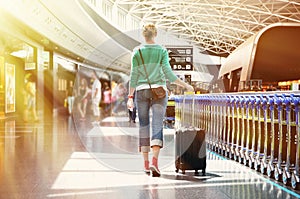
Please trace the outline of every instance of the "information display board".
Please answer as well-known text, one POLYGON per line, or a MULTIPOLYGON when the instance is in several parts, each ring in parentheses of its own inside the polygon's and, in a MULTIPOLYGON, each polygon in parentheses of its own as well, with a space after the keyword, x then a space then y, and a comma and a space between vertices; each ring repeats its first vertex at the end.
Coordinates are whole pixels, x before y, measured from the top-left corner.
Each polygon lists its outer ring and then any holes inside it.
POLYGON ((169 46, 165 47, 167 48, 169 55, 171 68, 174 70, 178 70, 191 71, 193 70, 193 47, 191 46, 169 46))

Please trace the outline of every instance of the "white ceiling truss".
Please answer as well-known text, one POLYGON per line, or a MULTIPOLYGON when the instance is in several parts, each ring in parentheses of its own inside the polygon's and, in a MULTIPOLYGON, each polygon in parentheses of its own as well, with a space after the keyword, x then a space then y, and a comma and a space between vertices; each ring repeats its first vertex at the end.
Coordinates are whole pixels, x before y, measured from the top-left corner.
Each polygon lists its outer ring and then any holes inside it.
POLYGON ((281 22, 293 22, 300 23, 300 1, 286 0, 183 0, 110 0, 113 5, 127 11, 129 15, 140 18, 142 22, 150 22, 155 23, 158 27, 168 31, 174 32, 179 37, 186 40, 192 44, 196 45, 201 51, 225 56, 229 54, 248 38, 265 27, 271 24, 281 22))

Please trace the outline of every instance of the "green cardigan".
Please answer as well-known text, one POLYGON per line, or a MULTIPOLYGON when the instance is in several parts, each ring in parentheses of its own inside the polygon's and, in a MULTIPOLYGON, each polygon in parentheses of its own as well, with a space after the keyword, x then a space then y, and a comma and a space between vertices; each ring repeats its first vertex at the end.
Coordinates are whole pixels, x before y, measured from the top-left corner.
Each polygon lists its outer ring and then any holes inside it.
MULTIPOLYGON (((146 44, 140 47, 145 64, 146 68, 149 78, 151 84, 156 84, 164 86, 166 85, 166 80, 167 78, 170 82, 174 82, 178 78, 173 72, 169 63, 169 58, 168 53, 166 49, 160 45, 154 44, 146 44)), ((135 88, 141 85, 148 85, 147 77, 145 72, 139 52, 139 48, 135 48, 133 52, 131 60, 131 72, 130 87, 135 88)))

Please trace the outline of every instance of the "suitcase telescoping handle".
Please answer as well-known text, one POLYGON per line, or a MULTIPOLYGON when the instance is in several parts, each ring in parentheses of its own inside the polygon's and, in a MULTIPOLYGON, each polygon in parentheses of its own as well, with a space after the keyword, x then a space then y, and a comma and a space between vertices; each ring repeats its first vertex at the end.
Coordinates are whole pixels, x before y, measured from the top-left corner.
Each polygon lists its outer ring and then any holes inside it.
POLYGON ((184 118, 186 107, 185 108, 186 102, 186 98, 188 97, 192 97, 192 116, 191 120, 192 120, 190 127, 195 127, 194 124, 195 107, 195 93, 193 92, 185 92, 183 98, 183 103, 181 113, 182 111, 182 117, 181 119, 182 127, 184 127, 185 122, 184 118))

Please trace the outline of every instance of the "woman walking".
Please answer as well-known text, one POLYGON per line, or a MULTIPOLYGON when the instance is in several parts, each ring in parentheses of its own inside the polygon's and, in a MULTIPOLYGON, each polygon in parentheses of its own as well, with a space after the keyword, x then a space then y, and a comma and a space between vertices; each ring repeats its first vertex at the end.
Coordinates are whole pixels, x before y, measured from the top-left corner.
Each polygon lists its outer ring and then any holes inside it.
POLYGON ((142 33, 145 39, 145 44, 134 50, 132 56, 131 64, 130 87, 127 104, 128 108, 134 108, 133 95, 134 91, 136 91, 136 99, 139 121, 139 151, 143 154, 144 162, 144 169, 146 173, 150 173, 152 170, 152 174, 155 178, 160 176, 160 172, 158 168, 158 158, 160 150, 163 146, 163 121, 168 99, 166 83, 166 79, 184 88, 188 91, 194 91, 193 87, 179 79, 173 72, 169 63, 169 58, 167 50, 163 47, 155 43, 155 38, 157 35, 157 30, 154 24, 148 24, 143 27, 142 33), (151 89, 159 87, 163 87, 166 93, 165 97, 157 99, 154 99, 151 89), (150 109, 152 109, 152 134, 150 140, 150 109), (151 166, 149 162, 149 155, 150 149, 152 149, 153 154, 151 166))

